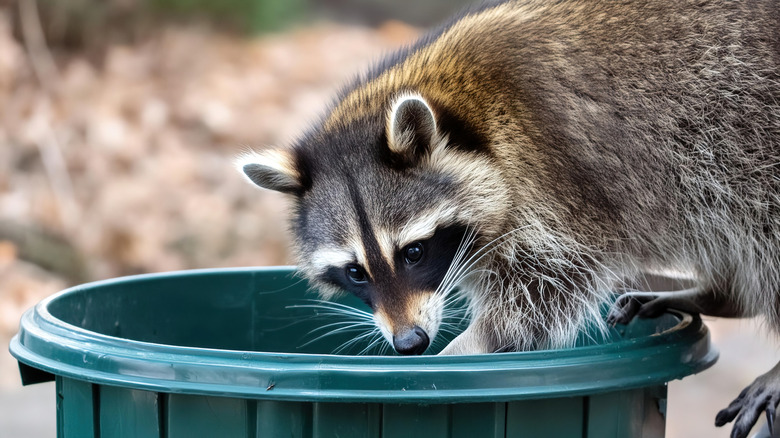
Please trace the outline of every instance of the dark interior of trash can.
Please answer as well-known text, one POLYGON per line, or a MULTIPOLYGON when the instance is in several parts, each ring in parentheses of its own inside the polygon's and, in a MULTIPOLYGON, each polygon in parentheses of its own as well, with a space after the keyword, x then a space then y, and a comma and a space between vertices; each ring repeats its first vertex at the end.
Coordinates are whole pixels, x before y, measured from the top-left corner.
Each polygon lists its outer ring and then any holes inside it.
MULTIPOLYGON (((317 294, 302 279, 289 274, 258 276, 255 271, 202 275, 197 273, 173 278, 155 277, 85 286, 50 303, 49 310, 53 316, 77 327, 114 337, 153 343, 190 347, 286 353, 347 354, 393 354, 382 338, 371 348, 367 348, 376 337, 367 336, 357 342, 350 342, 373 329, 370 323, 348 329, 350 318, 319 307, 317 294)), ((621 339, 647 336, 672 327, 680 320, 670 313, 652 324, 633 324, 628 328, 612 329, 605 340, 595 332, 583 333, 577 345, 612 342, 621 339)), ((335 302, 364 311, 368 309, 360 300, 345 295, 335 302)), ((436 353, 455 335, 441 332, 438 341, 427 353, 436 353)), ((454 319, 451 328, 456 334, 468 325, 467 319, 454 319)))

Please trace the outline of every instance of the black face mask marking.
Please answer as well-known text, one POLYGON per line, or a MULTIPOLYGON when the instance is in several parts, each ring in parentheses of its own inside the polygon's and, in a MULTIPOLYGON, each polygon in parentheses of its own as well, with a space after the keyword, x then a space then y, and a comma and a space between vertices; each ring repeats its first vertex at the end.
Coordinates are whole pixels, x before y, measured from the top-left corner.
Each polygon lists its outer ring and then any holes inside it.
POLYGON ((385 278, 392 275, 392 269, 383 258, 380 245, 376 238, 375 232, 367 213, 364 201, 358 191, 357 183, 351 175, 347 175, 347 188, 357 217, 361 240, 366 254, 368 267, 367 271, 371 273, 374 278, 385 278))
MULTIPOLYGON (((405 301, 405 294, 416 291, 435 291, 440 285, 448 271, 467 231, 467 227, 463 225, 451 225, 437 229, 431 237, 408 245, 396 251, 393 257, 394 270, 391 270, 384 257, 377 253, 371 254, 368 244, 366 249, 369 262, 380 262, 380 266, 370 265, 371 276, 358 263, 352 263, 342 266, 331 266, 320 276, 321 280, 355 295, 373 309, 378 301, 391 305, 405 301), (417 260, 412 263, 408 260, 410 255, 417 260)), ((378 252, 378 244, 374 239, 374 244, 378 252)))
POLYGON ((408 245, 396 254, 395 259, 397 281, 404 286, 403 289, 410 288, 418 290, 428 290, 433 291, 437 289, 444 278, 467 231, 467 227, 463 225, 451 225, 438 228, 431 237, 408 245))

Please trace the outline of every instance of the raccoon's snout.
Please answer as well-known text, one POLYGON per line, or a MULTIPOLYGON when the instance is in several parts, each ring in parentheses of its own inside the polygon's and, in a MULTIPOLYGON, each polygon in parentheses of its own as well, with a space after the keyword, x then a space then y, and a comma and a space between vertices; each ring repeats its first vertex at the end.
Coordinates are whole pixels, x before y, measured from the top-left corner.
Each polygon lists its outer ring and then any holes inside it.
POLYGON ((405 329, 398 334, 393 336, 393 346, 397 352, 403 355, 421 355, 428 348, 430 341, 428 334, 423 329, 416 325, 410 329, 405 329))

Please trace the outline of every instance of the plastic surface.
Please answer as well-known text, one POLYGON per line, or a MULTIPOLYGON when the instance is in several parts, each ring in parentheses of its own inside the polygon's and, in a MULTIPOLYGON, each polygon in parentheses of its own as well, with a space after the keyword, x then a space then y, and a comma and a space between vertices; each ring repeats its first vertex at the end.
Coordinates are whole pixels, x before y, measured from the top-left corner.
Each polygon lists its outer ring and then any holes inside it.
MULTIPOLYGON (((40 303, 23 317, 19 334, 11 342, 11 353, 18 359, 24 384, 56 379, 57 438, 199 437, 392 438, 513 438, 530 437, 569 438, 661 438, 665 433, 666 382, 705 369, 717 359, 701 320, 682 314, 668 314, 653 320, 639 320, 611 332, 606 339, 592 340, 593 334, 584 333, 578 347, 566 350, 449 357, 430 356, 414 357, 381 356, 385 341, 369 346, 370 339, 352 343, 364 332, 344 330, 343 317, 317 306, 305 283, 294 275, 293 268, 190 271, 122 278, 71 288, 40 303)), ((341 304, 362 308, 360 301, 346 296, 341 304)))
POLYGON ((518 401, 447 404, 427 404, 300 402, 246 399, 151 392, 91 383, 57 376, 58 420, 58 438, 112 437, 163 438, 278 438, 283 437, 306 438, 570 438, 658 438, 664 436, 664 417, 658 406, 666 399, 666 386, 632 389, 590 396, 518 401))
MULTIPOLYGON (((291 306, 317 298, 291 268, 188 271, 121 278, 74 287, 43 301, 23 316, 20 332, 11 342, 11 353, 25 366, 65 378, 138 390, 149 390, 167 393, 233 397, 245 399, 327 402, 402 403, 453 403, 496 402, 589 395, 659 385, 705 369, 718 358, 710 344, 707 329, 698 318, 670 313, 655 320, 638 320, 597 345, 561 350, 466 356, 356 356, 327 354, 353 338, 355 332, 338 333, 318 339, 322 326, 335 320, 331 317, 318 317, 316 308, 291 306)), ((357 300, 346 299, 350 305, 360 306, 357 300)))

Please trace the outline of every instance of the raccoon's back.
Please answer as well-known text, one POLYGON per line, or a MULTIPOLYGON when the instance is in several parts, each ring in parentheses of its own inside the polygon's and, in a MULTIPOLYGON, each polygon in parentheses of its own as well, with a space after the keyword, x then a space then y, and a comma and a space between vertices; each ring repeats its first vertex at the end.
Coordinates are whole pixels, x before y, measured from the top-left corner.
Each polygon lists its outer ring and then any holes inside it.
POLYGON ((771 216, 777 210, 780 126, 780 1, 756 0, 743 2, 642 0, 625 2, 520 0, 500 3, 470 12, 389 58, 345 90, 322 125, 327 130, 340 128, 363 118, 382 120, 393 97, 410 90, 423 95, 448 122, 444 124, 454 146, 490 154, 518 197, 529 194, 529 185, 544 188, 544 198, 560 200, 569 216, 558 218, 584 230, 597 222, 602 230, 617 227, 641 235, 666 233, 713 206, 734 216, 747 209, 752 222, 771 216))
MULTIPOLYGON (((650 178, 640 192, 667 199, 668 204, 688 221, 693 217, 706 218, 715 212, 731 219, 742 217, 746 222, 737 226, 754 227, 762 223, 773 229, 776 242, 780 232, 777 223, 780 201, 780 47, 780 6, 775 1, 750 1, 746 2, 670 2, 643 2, 645 17, 635 16, 637 25, 624 31, 604 29, 605 56, 587 57, 601 63, 606 79, 608 108, 614 112, 612 128, 622 132, 613 144, 622 149, 614 151, 628 166, 614 171, 637 172, 634 180, 650 178), (657 9, 670 6, 665 12, 657 9)), ((605 137, 600 144, 609 145, 610 141, 605 137)), ((717 219, 708 225, 719 225, 717 219)), ((706 226, 706 219, 698 224, 706 226)))
MULTIPOLYGON (((648 1, 626 2, 557 2, 549 6, 536 2, 533 17, 518 26, 509 63, 503 67, 515 88, 508 99, 517 105, 520 123, 531 136, 551 177, 547 181, 555 196, 571 200, 574 205, 591 205, 579 215, 622 228, 627 233, 681 240, 696 238, 727 240, 736 226, 760 240, 777 242, 780 237, 780 16, 780 2, 763 0, 740 2, 702 1, 648 1), (723 236, 713 236, 712 227, 728 227, 723 236)), ((522 141, 518 150, 504 153, 525 153, 522 141)), ((500 131, 500 122, 491 127, 500 131)))
POLYGON ((566 0, 562 1, 522 0, 502 2, 471 11, 379 63, 371 72, 346 88, 324 123, 325 129, 369 115, 384 117, 389 99, 407 90, 419 92, 455 118, 497 155, 513 154, 530 139, 538 149, 562 154, 619 156, 633 165, 638 163, 630 157, 657 158, 665 146, 682 155, 698 154, 705 145, 713 151, 712 161, 719 165, 732 164, 736 157, 726 145, 738 145, 751 160, 762 155, 771 163, 778 135, 778 103, 780 96, 780 1, 756 0, 746 2, 642 0, 626 2, 566 0))
POLYGON ((730 171, 733 183, 735 172, 748 171, 753 175, 777 175, 777 171, 766 166, 777 163, 780 146, 780 2, 762 0, 743 2, 698 1, 559 2, 547 8, 540 6, 538 17, 517 29, 528 34, 514 41, 518 47, 512 67, 516 98, 523 104, 532 125, 546 132, 537 139, 552 150, 566 148, 600 161, 613 154, 634 166, 639 164, 632 156, 645 160, 652 157, 667 163, 673 157, 675 167, 689 165, 705 172, 730 171))

